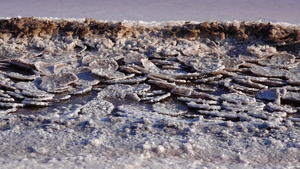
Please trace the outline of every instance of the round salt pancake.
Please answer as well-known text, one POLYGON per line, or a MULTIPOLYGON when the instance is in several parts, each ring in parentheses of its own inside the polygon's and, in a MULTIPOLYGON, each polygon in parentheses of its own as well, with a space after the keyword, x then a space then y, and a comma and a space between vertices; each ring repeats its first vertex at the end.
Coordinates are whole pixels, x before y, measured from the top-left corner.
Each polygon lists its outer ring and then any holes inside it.
POLYGON ((288 71, 283 69, 267 67, 257 66, 253 67, 250 70, 252 73, 258 76, 271 77, 285 77, 285 76, 288 71))
POLYGON ((87 93, 91 91, 92 90, 92 86, 77 86, 75 90, 72 94, 74 95, 78 95, 87 93))
POLYGON ((45 76, 42 79, 42 81, 40 85, 38 86, 42 89, 48 92, 62 92, 67 90, 69 84, 75 83, 78 79, 76 75, 73 73, 60 73, 60 74, 45 76))
POLYGON ((98 117, 100 118, 109 114, 113 111, 114 107, 115 106, 111 103, 105 100, 99 99, 95 99, 90 101, 82 107, 81 112, 81 113, 85 114, 89 114, 93 116, 98 117))
POLYGON ((80 67, 73 71, 75 72, 72 73, 75 73, 78 79, 79 80, 74 83, 77 85, 88 85, 92 86, 98 84, 100 82, 99 78, 96 77, 88 67, 80 67))
POLYGON ((293 64, 295 61, 295 56, 291 54, 287 53, 276 53, 272 55, 270 59, 269 58, 265 58, 265 59, 258 62, 260 64, 265 66, 276 67, 287 67, 289 65, 293 64))
POLYGON ((92 68, 98 69, 104 72, 113 72, 117 70, 119 66, 118 67, 118 63, 114 60, 104 59, 97 59, 95 60, 89 64, 89 67, 92 68))
POLYGON ((27 81, 31 80, 34 80, 38 77, 34 75, 23 75, 18 73, 12 72, 11 72, 7 74, 8 77, 20 80, 26 80, 24 81, 29 80, 27 81))
POLYGON ((259 99, 273 101, 275 100, 277 96, 276 91, 276 89, 263 89, 256 93, 256 98, 259 99))
POLYGON ((227 94, 222 94, 220 98, 221 99, 228 102, 239 104, 247 104, 245 105, 251 104, 256 102, 256 99, 245 95, 242 95, 234 93, 231 93, 227 94))
POLYGON ((125 54, 124 58, 124 62, 128 64, 137 64, 141 63, 142 58, 143 59, 144 59, 148 58, 144 55, 140 53, 136 52, 132 52, 125 54))

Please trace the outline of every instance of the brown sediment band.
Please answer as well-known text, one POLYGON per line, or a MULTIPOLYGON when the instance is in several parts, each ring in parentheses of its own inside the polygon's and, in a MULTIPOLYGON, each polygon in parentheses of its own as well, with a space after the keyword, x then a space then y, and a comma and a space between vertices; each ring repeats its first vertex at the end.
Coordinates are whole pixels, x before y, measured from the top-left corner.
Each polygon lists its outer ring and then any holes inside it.
POLYGON ((167 38, 190 38, 205 37, 221 39, 228 37, 233 37, 239 40, 245 40, 253 38, 262 40, 266 42, 277 43, 296 43, 300 41, 300 30, 299 26, 287 26, 269 23, 243 22, 203 22, 198 24, 187 22, 181 25, 169 25, 158 27, 136 26, 134 27, 126 26, 121 22, 114 23, 102 22, 91 19, 87 19, 83 22, 62 20, 63 21, 55 20, 44 20, 35 18, 18 18, 4 19, 0 20, 0 34, 10 33, 15 37, 24 37, 43 36, 48 35, 52 36, 57 35, 67 35, 80 36, 99 35, 104 37, 108 37, 113 39, 117 37, 137 37, 142 33, 146 33, 153 36, 157 36, 167 38))

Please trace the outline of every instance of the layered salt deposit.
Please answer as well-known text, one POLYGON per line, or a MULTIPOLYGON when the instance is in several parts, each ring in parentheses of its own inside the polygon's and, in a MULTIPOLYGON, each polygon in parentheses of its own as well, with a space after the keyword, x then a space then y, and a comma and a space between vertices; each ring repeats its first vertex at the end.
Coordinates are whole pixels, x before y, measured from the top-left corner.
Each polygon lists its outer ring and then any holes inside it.
POLYGON ((152 164, 160 167, 168 165, 215 167, 221 165, 229 167, 280 166, 285 167, 298 165, 300 156, 299 118, 300 102, 300 27, 250 22, 221 22, 150 24, 142 23, 110 23, 87 19, 83 22, 62 20, 41 20, 33 18, 13 18, 0 21, 0 90, 1 146, 0 161, 9 167, 28 163, 32 165, 59 166, 66 164, 83 167, 110 166, 134 168, 152 164))

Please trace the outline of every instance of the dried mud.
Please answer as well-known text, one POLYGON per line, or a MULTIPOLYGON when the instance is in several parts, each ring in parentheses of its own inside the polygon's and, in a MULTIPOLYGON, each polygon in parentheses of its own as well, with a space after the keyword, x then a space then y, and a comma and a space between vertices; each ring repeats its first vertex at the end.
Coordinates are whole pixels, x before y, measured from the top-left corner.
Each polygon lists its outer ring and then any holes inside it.
POLYGON ((299 124, 300 120, 300 26, 267 23, 245 22, 162 23, 154 25, 138 23, 120 23, 101 22, 88 18, 84 22, 63 20, 44 20, 33 18, 0 19, 0 150, 0 163, 7 168, 23 165, 31 167, 55 167, 124 168, 166 168, 194 168, 201 167, 214 168, 222 166, 230 168, 266 167, 299 168, 300 150, 299 124))

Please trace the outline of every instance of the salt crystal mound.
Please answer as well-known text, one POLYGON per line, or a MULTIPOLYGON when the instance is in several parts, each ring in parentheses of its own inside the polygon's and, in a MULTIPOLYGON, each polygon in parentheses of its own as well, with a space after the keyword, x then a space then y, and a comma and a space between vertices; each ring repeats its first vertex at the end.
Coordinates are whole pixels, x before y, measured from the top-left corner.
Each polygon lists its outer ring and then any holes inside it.
MULTIPOLYGON (((103 129, 120 136, 135 135, 140 136, 138 131, 146 132, 155 131, 171 134, 195 130, 191 126, 197 122, 209 125, 220 125, 215 129, 236 126, 239 132, 262 130, 275 130, 282 131, 290 127, 299 125, 300 97, 300 27, 251 22, 226 22, 180 23, 156 25, 100 22, 92 19, 87 19, 83 22, 63 20, 41 20, 33 18, 13 18, 0 20, 0 117, 2 121, 9 119, 9 123, 1 123, 1 128, 17 123, 25 124, 24 119, 32 119, 32 121, 50 121, 53 130, 86 128, 103 129), (103 123, 111 125, 114 131, 108 129, 103 123), (174 128, 179 131, 170 131, 174 128)), ((166 146, 145 143, 140 147, 145 151, 151 150, 160 155, 172 150, 166 146)), ((109 144, 92 137, 85 145, 98 146, 109 144)), ((192 154, 191 144, 181 146, 184 153, 192 154)))

